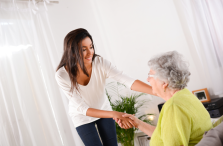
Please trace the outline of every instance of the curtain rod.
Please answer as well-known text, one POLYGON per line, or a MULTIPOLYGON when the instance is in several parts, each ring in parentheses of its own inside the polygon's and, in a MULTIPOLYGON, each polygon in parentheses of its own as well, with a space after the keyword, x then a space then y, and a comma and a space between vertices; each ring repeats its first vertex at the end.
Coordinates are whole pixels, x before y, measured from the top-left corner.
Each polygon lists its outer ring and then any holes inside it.
MULTIPOLYGON (((32 2, 32 0, 16 0, 13 2, 27 2, 32 2)), ((14 1, 13 0, 9 1, 11 0, 0 0, 0 2, 12 2, 14 1)), ((49 3, 59 4, 58 3, 60 2, 58 1, 49 1, 49 3)), ((35 2, 39 3, 40 2, 45 2, 42 0, 35 0, 35 2)))

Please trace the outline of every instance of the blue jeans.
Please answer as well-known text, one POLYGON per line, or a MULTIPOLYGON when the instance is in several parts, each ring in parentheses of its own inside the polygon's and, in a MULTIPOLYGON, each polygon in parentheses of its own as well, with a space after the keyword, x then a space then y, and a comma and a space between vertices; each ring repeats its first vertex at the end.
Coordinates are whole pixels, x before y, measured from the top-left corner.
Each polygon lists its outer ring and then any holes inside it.
POLYGON ((85 146, 118 146, 117 141, 116 130, 115 126, 115 122, 113 119, 109 118, 102 118, 98 120, 91 123, 90 123, 76 127, 76 129, 85 146), (98 133, 96 129, 95 124, 97 125, 98 131, 98 133), (102 144, 99 137, 99 136, 100 135, 102 142, 102 144), (99 135, 98 134, 99 131, 99 135))

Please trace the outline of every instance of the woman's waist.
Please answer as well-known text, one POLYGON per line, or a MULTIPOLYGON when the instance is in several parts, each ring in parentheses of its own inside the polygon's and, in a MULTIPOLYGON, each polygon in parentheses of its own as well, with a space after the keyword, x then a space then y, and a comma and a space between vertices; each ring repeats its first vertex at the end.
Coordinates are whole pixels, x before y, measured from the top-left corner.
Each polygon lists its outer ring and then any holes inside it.
POLYGON ((82 103, 77 104, 77 103, 74 102, 74 100, 72 100, 72 97, 69 101, 69 106, 80 106, 83 102, 86 103, 89 107, 94 108, 99 108, 104 106, 105 105, 110 105, 110 103, 106 95, 101 96, 97 97, 99 96, 94 96, 88 97, 84 96, 83 95, 82 100, 83 98, 82 103))
MULTIPOLYGON (((105 102, 102 104, 91 104, 93 105, 89 104, 91 105, 88 104, 89 108, 92 108, 100 110, 105 110, 112 111, 112 110, 111 106, 109 102, 105 102)), ((69 107, 68 105, 69 109, 68 113, 70 114, 81 115, 83 114, 81 114, 77 111, 77 107, 71 103, 69 103, 69 107)))

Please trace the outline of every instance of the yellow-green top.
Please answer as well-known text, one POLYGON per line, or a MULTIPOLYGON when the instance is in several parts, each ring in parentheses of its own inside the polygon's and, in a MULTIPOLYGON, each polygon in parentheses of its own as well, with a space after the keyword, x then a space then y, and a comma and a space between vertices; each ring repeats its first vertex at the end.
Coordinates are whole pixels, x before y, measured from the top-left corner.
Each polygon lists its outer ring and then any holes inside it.
POLYGON ((151 146, 181 146, 179 145, 188 146, 193 146, 197 144, 202 138, 204 132, 210 130, 212 127, 211 119, 209 114, 202 104, 201 101, 198 100, 196 96, 192 94, 189 90, 185 88, 175 93, 164 105, 161 111, 158 122, 157 126, 151 138, 150 145, 151 146))

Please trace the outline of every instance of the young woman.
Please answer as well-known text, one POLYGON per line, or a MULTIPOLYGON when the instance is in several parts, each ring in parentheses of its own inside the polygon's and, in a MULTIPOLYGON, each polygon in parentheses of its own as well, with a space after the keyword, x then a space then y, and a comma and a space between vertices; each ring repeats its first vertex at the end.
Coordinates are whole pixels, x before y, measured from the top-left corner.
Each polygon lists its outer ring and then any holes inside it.
POLYGON ((118 119, 122 122, 123 128, 130 128, 135 126, 131 119, 122 117, 123 113, 112 111, 109 101, 105 93, 105 82, 107 78, 113 78, 119 82, 124 84, 131 89, 137 91, 152 94, 152 91, 150 86, 138 80, 133 79, 124 74, 122 71, 120 71, 107 60, 95 54, 95 51, 92 37, 87 30, 81 28, 72 31, 68 33, 64 40, 64 52, 61 61, 58 66, 57 71, 55 76, 58 84, 64 92, 69 100, 69 114, 78 133, 83 142, 87 146, 99 146, 103 144, 105 146, 117 146, 117 139, 116 134, 115 123, 113 119, 118 119), (101 142, 96 129, 95 124, 97 125, 98 131, 102 141, 102 144, 101 142))

